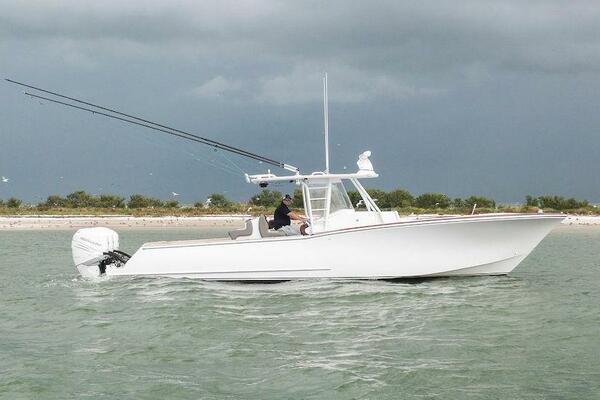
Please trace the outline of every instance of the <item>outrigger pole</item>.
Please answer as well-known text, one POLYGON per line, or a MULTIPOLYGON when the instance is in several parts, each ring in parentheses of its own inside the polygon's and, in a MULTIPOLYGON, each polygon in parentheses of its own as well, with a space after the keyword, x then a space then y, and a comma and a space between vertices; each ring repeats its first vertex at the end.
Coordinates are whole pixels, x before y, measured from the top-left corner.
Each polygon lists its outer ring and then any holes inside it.
POLYGON ((298 167, 278 161, 232 146, 210 139, 206 138, 181 130, 164 125, 132 115, 120 112, 116 110, 88 102, 27 84, 9 79, 4 79, 8 82, 25 87, 57 97, 69 100, 73 102, 92 107, 92 108, 85 107, 32 93, 24 92, 25 95, 80 110, 89 112, 143 127, 154 130, 213 147, 217 149, 223 150, 297 173, 300 171, 298 167))

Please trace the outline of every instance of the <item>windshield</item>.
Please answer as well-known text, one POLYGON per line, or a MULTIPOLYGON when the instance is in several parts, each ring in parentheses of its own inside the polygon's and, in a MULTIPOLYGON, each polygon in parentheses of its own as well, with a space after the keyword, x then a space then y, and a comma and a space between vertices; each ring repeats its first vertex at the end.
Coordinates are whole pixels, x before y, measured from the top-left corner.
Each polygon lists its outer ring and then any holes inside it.
POLYGON ((327 205, 328 193, 328 184, 324 182, 315 182, 308 185, 308 188, 310 196, 310 205, 312 212, 313 219, 318 219, 324 217, 328 207, 330 214, 343 209, 353 209, 352 205, 345 188, 342 182, 336 182, 331 184, 331 196, 328 204, 327 205))
POLYGON ((353 209, 352 205, 345 188, 342 182, 332 183, 331 199, 330 206, 330 213, 336 212, 336 211, 344 209, 353 209))

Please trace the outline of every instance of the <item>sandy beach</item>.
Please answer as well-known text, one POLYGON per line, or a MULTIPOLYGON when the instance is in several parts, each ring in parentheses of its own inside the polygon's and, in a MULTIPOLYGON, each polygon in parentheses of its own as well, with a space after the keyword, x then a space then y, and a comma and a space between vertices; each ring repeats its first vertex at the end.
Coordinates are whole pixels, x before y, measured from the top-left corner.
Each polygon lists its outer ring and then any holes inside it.
MULTIPOLYGON (((178 217, 174 216, 156 217, 134 217, 125 215, 117 216, 113 215, 101 216, 51 216, 45 215, 0 217, 0 230, 31 230, 46 229, 53 230, 76 229, 88 227, 102 226, 121 229, 168 228, 191 228, 214 227, 237 227, 243 225, 243 221, 252 216, 239 214, 240 215, 211 215, 196 217, 178 217)), ((565 225, 588 226, 600 226, 600 216, 577 216, 573 215, 566 218, 561 224, 565 225)))
POLYGON ((244 220, 250 217, 250 215, 212 215, 197 217, 178 217, 174 216, 158 217, 134 217, 125 215, 119 216, 112 215, 108 216, 56 216, 38 215, 36 216, 16 216, 0 217, 0 230, 27 230, 48 229, 52 230, 73 229, 100 226, 122 229, 165 228, 178 228, 211 227, 215 226, 222 227, 236 227, 242 225, 244 220))

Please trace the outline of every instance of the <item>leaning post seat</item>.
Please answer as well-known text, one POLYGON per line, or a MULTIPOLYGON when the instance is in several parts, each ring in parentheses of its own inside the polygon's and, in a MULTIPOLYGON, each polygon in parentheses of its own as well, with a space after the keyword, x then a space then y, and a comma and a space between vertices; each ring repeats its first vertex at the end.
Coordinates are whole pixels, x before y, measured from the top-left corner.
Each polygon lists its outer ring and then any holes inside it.
POLYGON ((248 218, 245 222, 245 226, 243 229, 239 229, 231 231, 228 233, 231 239, 234 240, 241 236, 248 236, 252 235, 253 229, 252 220, 248 218))
POLYGON ((280 232, 275 230, 271 230, 269 229, 269 225, 268 223, 265 215, 261 215, 259 218, 259 232, 261 236, 261 237, 265 238, 266 237, 276 237, 283 236, 286 235, 282 232, 280 232))

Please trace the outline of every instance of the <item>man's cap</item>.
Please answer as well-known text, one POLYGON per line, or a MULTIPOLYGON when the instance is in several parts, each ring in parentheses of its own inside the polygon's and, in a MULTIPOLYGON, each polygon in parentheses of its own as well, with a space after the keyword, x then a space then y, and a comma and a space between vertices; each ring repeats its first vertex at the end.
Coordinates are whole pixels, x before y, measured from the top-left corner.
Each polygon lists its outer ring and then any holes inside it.
POLYGON ((290 194, 285 194, 285 197, 284 195, 282 200, 286 200, 291 201, 293 200, 292 196, 288 195, 290 194))

